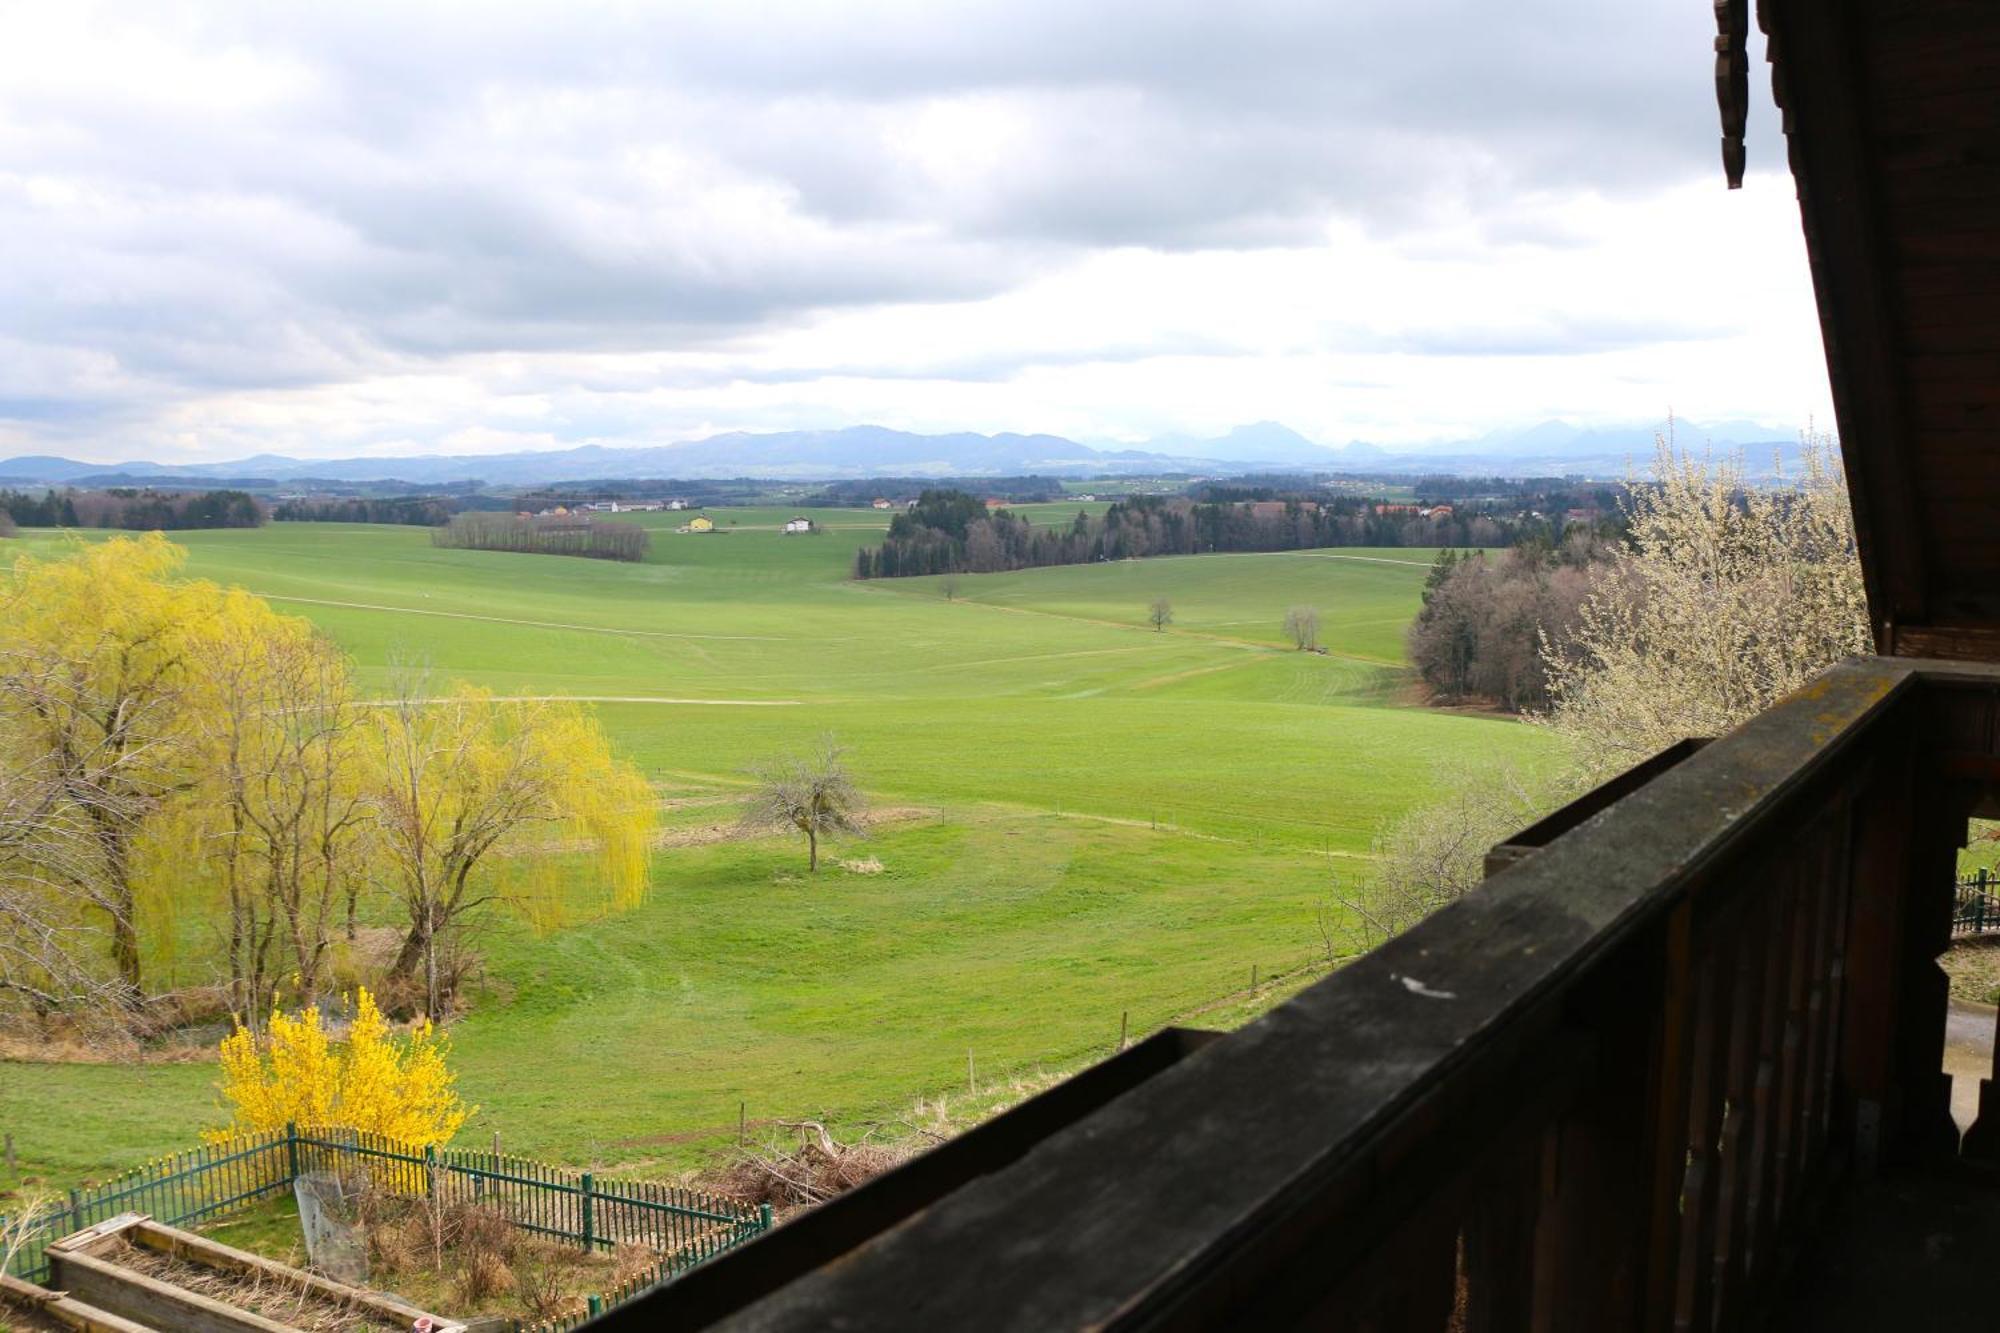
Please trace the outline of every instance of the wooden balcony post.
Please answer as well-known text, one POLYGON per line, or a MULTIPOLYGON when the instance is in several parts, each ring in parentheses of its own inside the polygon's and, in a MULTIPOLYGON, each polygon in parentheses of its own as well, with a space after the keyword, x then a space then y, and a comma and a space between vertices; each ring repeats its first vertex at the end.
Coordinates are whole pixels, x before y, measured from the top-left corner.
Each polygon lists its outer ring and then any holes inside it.
POLYGON ((1844 1095, 1839 1110, 1861 1171, 1872 1170, 1878 1163, 1954 1156, 1958 1137, 1949 1115, 1949 1079, 1941 1071, 1947 996, 1946 980, 1936 961, 1949 942, 1955 840, 1950 827, 1952 809, 1936 773, 1915 754, 1916 729, 1908 726, 1886 740, 1855 809, 1845 977, 1838 1086, 1844 1095))
POLYGON ((1594 1030, 1595 1069, 1577 1101, 1555 1126, 1547 1153, 1553 1187, 1544 1201, 1537 1238, 1535 1330, 1539 1333, 1586 1333, 1611 1328, 1641 1328, 1649 1274, 1659 1109, 1674 1096, 1661 1086, 1656 1071, 1684 1065, 1685 931, 1669 927, 1634 940, 1627 965, 1605 968, 1594 984, 1583 988, 1572 1009, 1577 1024, 1594 1030))

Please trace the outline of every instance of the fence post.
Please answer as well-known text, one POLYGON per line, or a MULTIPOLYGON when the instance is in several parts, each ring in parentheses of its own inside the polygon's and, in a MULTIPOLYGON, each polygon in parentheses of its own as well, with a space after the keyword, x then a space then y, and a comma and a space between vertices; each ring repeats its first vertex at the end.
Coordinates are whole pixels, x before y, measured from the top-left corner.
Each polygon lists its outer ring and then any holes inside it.
POLYGON ((295 1183, 299 1177, 298 1138, 296 1123, 288 1121, 286 1128, 288 1173, 288 1180, 295 1183))
POLYGON ((588 1253, 594 1248, 593 1185, 593 1175, 589 1172, 584 1172, 581 1178, 582 1191, 581 1202, 581 1227, 583 1248, 588 1253))
POLYGON ((588 1313, 592 1318, 602 1313, 602 1300, 600 1294, 592 1293, 587 1298, 587 1305, 588 1313))
POLYGON ((436 1190, 436 1152, 435 1145, 426 1144, 424 1151, 425 1183, 425 1193, 427 1198, 434 1198, 436 1190))
POLYGON ((78 1190, 73 1187, 68 1190, 69 1209, 71 1217, 71 1231, 81 1231, 84 1226, 81 1203, 78 1190))
POLYGON ((759 1205, 760 1231, 769 1231, 773 1225, 772 1212, 772 1206, 767 1202, 759 1205))

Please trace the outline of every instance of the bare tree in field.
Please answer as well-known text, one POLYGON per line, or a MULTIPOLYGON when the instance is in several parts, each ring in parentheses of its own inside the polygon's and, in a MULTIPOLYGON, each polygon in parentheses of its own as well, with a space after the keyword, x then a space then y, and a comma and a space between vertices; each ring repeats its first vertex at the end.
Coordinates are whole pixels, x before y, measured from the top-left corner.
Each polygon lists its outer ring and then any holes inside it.
POLYGON ((1174 622, 1173 609, 1169 599, 1163 596, 1157 598, 1151 603, 1148 613, 1148 621, 1157 632, 1163 632, 1164 628, 1174 622))
POLYGON ((792 829, 806 835, 809 847, 809 869, 817 872, 819 839, 834 833, 861 833, 860 816, 864 801, 842 762, 845 752, 830 735, 822 738, 814 750, 804 755, 786 755, 753 769, 758 786, 742 821, 751 829, 792 829))
POLYGON ((956 574, 948 574, 941 579, 940 590, 948 600, 955 600, 960 590, 960 580, 956 574))
POLYGON ((1318 646, 1319 614, 1315 608, 1301 605, 1292 607, 1286 613, 1283 624, 1284 632, 1298 650, 1305 651, 1314 649, 1318 646))

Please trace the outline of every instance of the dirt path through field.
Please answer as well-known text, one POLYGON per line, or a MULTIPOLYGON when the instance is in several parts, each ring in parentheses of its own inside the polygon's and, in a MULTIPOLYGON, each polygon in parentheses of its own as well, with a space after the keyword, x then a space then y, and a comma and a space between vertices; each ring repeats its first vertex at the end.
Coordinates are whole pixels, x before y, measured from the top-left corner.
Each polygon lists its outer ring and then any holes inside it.
MULTIPOLYGON (((769 830, 756 828, 746 829, 738 821, 662 830, 655 835, 652 844, 657 849, 702 846, 728 842, 755 840, 773 836, 769 830)), ((864 812, 860 821, 864 830, 897 824, 914 823, 938 819, 941 810, 934 806, 900 805, 873 808, 864 812)))
POLYGON ((656 631, 504 617, 481 614, 266 593, 259 593, 265 600, 271 601, 458 619, 535 628, 597 633, 619 636, 688 640, 796 642, 792 637, 771 635, 737 635, 656 631))

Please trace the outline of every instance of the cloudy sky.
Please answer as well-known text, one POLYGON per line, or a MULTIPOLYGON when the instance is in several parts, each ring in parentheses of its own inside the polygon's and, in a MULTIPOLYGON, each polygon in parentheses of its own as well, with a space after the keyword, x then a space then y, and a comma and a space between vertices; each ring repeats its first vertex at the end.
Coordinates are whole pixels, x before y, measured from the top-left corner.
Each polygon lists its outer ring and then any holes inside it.
MULTIPOLYGON (((881 0, 711 0, 707 3, 118 4, 0 0, 0 452, 189 461, 256 454, 343 455, 665 443, 721 431, 877 423, 917 430, 1049 431, 1096 443, 1209 432, 1272 417, 1325 442, 1414 443, 1561 416, 1582 423, 1743 417, 1788 426, 1831 416, 1795 205, 1768 111, 1753 120, 1747 188, 1726 192, 1717 157, 1707 0, 881 0)), ((1761 59, 1752 102, 1769 103, 1761 59)))

